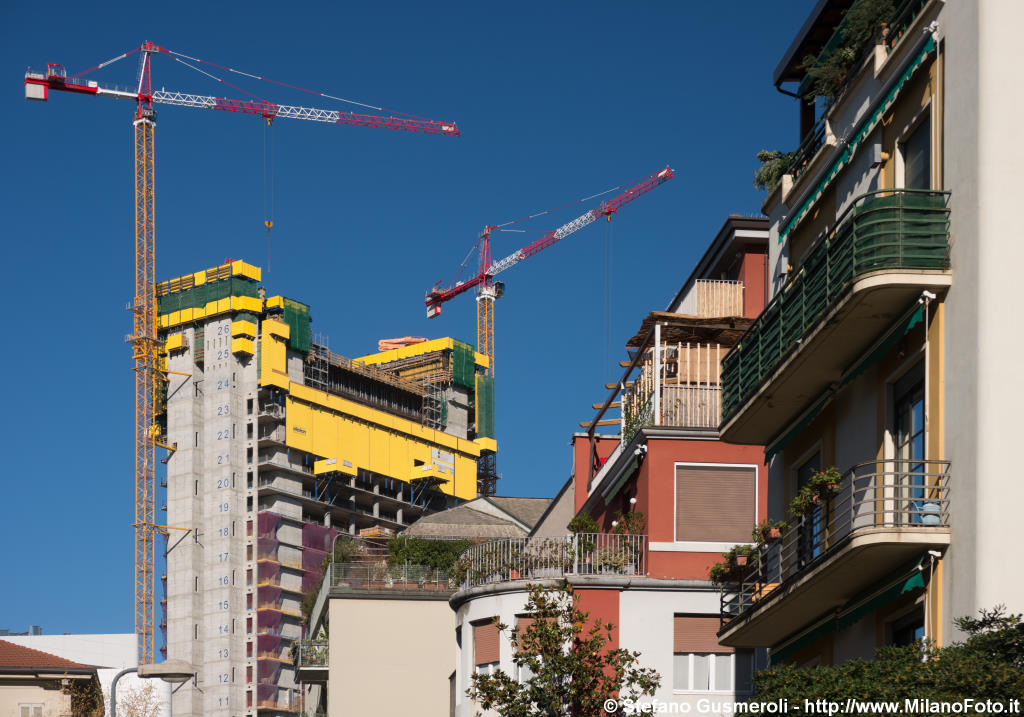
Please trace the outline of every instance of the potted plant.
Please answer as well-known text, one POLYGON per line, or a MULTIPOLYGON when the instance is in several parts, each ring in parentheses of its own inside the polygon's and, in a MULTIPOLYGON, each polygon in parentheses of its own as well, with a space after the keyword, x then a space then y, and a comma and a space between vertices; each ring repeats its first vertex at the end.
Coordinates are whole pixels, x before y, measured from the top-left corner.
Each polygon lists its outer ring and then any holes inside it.
POLYGON ((709 576, 713 583, 719 586, 740 581, 751 573, 759 564, 759 554, 755 547, 748 545, 735 545, 723 555, 724 560, 713 565, 709 571, 709 576))
POLYGON ((820 471, 811 476, 805 485, 801 487, 790 506, 790 513, 795 518, 801 517, 811 512, 839 492, 839 487, 842 477, 838 470, 833 466, 826 470, 820 471))
POLYGON ((783 521, 770 519, 766 519, 755 525, 752 531, 752 540, 758 547, 762 547, 780 539, 784 530, 788 529, 788 524, 783 521))

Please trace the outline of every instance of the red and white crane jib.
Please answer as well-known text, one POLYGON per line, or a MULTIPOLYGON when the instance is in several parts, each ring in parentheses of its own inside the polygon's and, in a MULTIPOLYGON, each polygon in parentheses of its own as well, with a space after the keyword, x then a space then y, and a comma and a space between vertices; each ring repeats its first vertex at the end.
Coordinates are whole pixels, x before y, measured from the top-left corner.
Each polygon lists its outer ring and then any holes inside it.
MULTIPOLYGON (((252 101, 159 90, 153 92, 149 99, 154 103, 253 114, 269 119, 280 117, 339 124, 392 129, 433 134, 457 136, 461 134, 455 123, 424 119, 354 113, 298 106, 284 105, 261 101, 252 101)), ((143 98, 140 93, 103 86, 94 81, 82 82, 67 80, 60 65, 51 65, 46 74, 29 72, 25 75, 26 99, 47 100, 49 89, 138 101, 143 98)))
MULTIPOLYGON (((437 283, 426 296, 427 316, 431 318, 441 313, 441 304, 465 292, 559 241, 587 226, 602 216, 609 216, 617 212, 619 208, 672 178, 674 174, 670 167, 665 167, 613 198, 603 202, 598 206, 510 255, 494 262, 475 277, 465 282, 461 282, 449 288, 439 288, 437 283)), ((487 227, 486 233, 497 227, 487 227)))

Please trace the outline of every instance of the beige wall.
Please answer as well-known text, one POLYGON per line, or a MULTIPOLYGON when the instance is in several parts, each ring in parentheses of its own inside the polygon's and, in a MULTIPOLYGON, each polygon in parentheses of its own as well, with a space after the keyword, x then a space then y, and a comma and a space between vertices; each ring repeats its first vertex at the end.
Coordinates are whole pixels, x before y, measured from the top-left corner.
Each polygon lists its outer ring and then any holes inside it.
POLYGON ((378 714, 441 716, 449 714, 449 677, 455 669, 455 616, 446 599, 417 600, 401 599, 334 599, 330 600, 328 711, 329 717, 345 717, 378 714))
POLYGON ((20 717, 19 704, 43 704, 43 716, 71 714, 70 697, 62 693, 59 680, 32 681, 12 685, 8 682, 0 683, 0 717, 20 717))

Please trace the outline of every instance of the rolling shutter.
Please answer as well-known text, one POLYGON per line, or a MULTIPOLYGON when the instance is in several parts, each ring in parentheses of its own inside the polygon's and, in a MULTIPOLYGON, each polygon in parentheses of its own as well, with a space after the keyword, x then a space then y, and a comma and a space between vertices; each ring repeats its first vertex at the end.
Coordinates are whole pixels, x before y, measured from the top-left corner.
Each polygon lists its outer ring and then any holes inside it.
POLYGON ((491 620, 473 624, 474 634, 474 659, 477 666, 498 662, 500 658, 499 647, 499 631, 497 627, 491 620))
POLYGON ((720 626, 720 618, 715 616, 674 615, 674 626, 673 652, 677 654, 694 653, 700 654, 711 653, 730 653, 735 652, 733 648, 720 645, 716 634, 720 626))
POLYGON ((756 470, 752 467, 718 466, 682 466, 676 468, 676 541, 750 543, 752 527, 756 521, 755 502, 755 486, 756 470))

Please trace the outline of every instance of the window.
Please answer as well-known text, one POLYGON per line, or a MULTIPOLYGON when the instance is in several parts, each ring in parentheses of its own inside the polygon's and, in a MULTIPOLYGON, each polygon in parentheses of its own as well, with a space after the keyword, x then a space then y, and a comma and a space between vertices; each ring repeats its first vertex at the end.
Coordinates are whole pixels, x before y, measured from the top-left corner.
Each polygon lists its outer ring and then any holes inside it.
POLYGON ((673 689, 677 691, 698 692, 718 692, 749 691, 753 664, 752 652, 747 651, 736 652, 731 648, 719 645, 717 637, 719 618, 715 616, 697 615, 675 615, 673 629, 673 689))
MULTIPOLYGON (((532 615, 528 615, 517 616, 516 630, 518 634, 524 633, 531 626, 535 619, 532 615)), ((518 667, 518 679, 520 683, 524 683, 530 680, 535 674, 528 665, 522 665, 518 667)))
POLYGON ((923 119, 900 146, 903 163, 903 187, 910 189, 931 189, 931 138, 929 117, 926 113, 923 119))
POLYGON ((250 399, 247 399, 247 414, 250 415, 253 413, 253 406, 254 402, 252 398, 248 398, 250 399))
POLYGON ((746 543, 750 541, 750 526, 756 521, 756 468, 752 466, 708 465, 676 465, 676 516, 675 541, 746 543))
MULTIPOLYGON (((824 521, 820 505, 798 520, 798 561, 803 565, 815 559, 822 551, 822 543, 824 538, 823 527, 824 521)), ((806 485, 814 475, 821 471, 821 453, 818 451, 798 467, 796 473, 798 491, 806 485)))
POLYGON ((917 643, 924 638, 924 612, 923 606, 917 608, 909 614, 890 624, 890 645, 903 646, 917 643))
POLYGON ((914 523, 937 522, 936 504, 924 501, 927 468, 923 461, 925 457, 925 411, 923 367, 919 366, 913 369, 894 386, 895 448, 899 486, 898 490, 899 502, 898 508, 906 522, 914 523))
POLYGON ((43 717, 43 704, 23 704, 19 704, 19 717, 43 717))
POLYGON ((497 626, 492 619, 473 622, 474 663, 478 673, 493 674, 498 668, 500 660, 500 633, 497 626))

